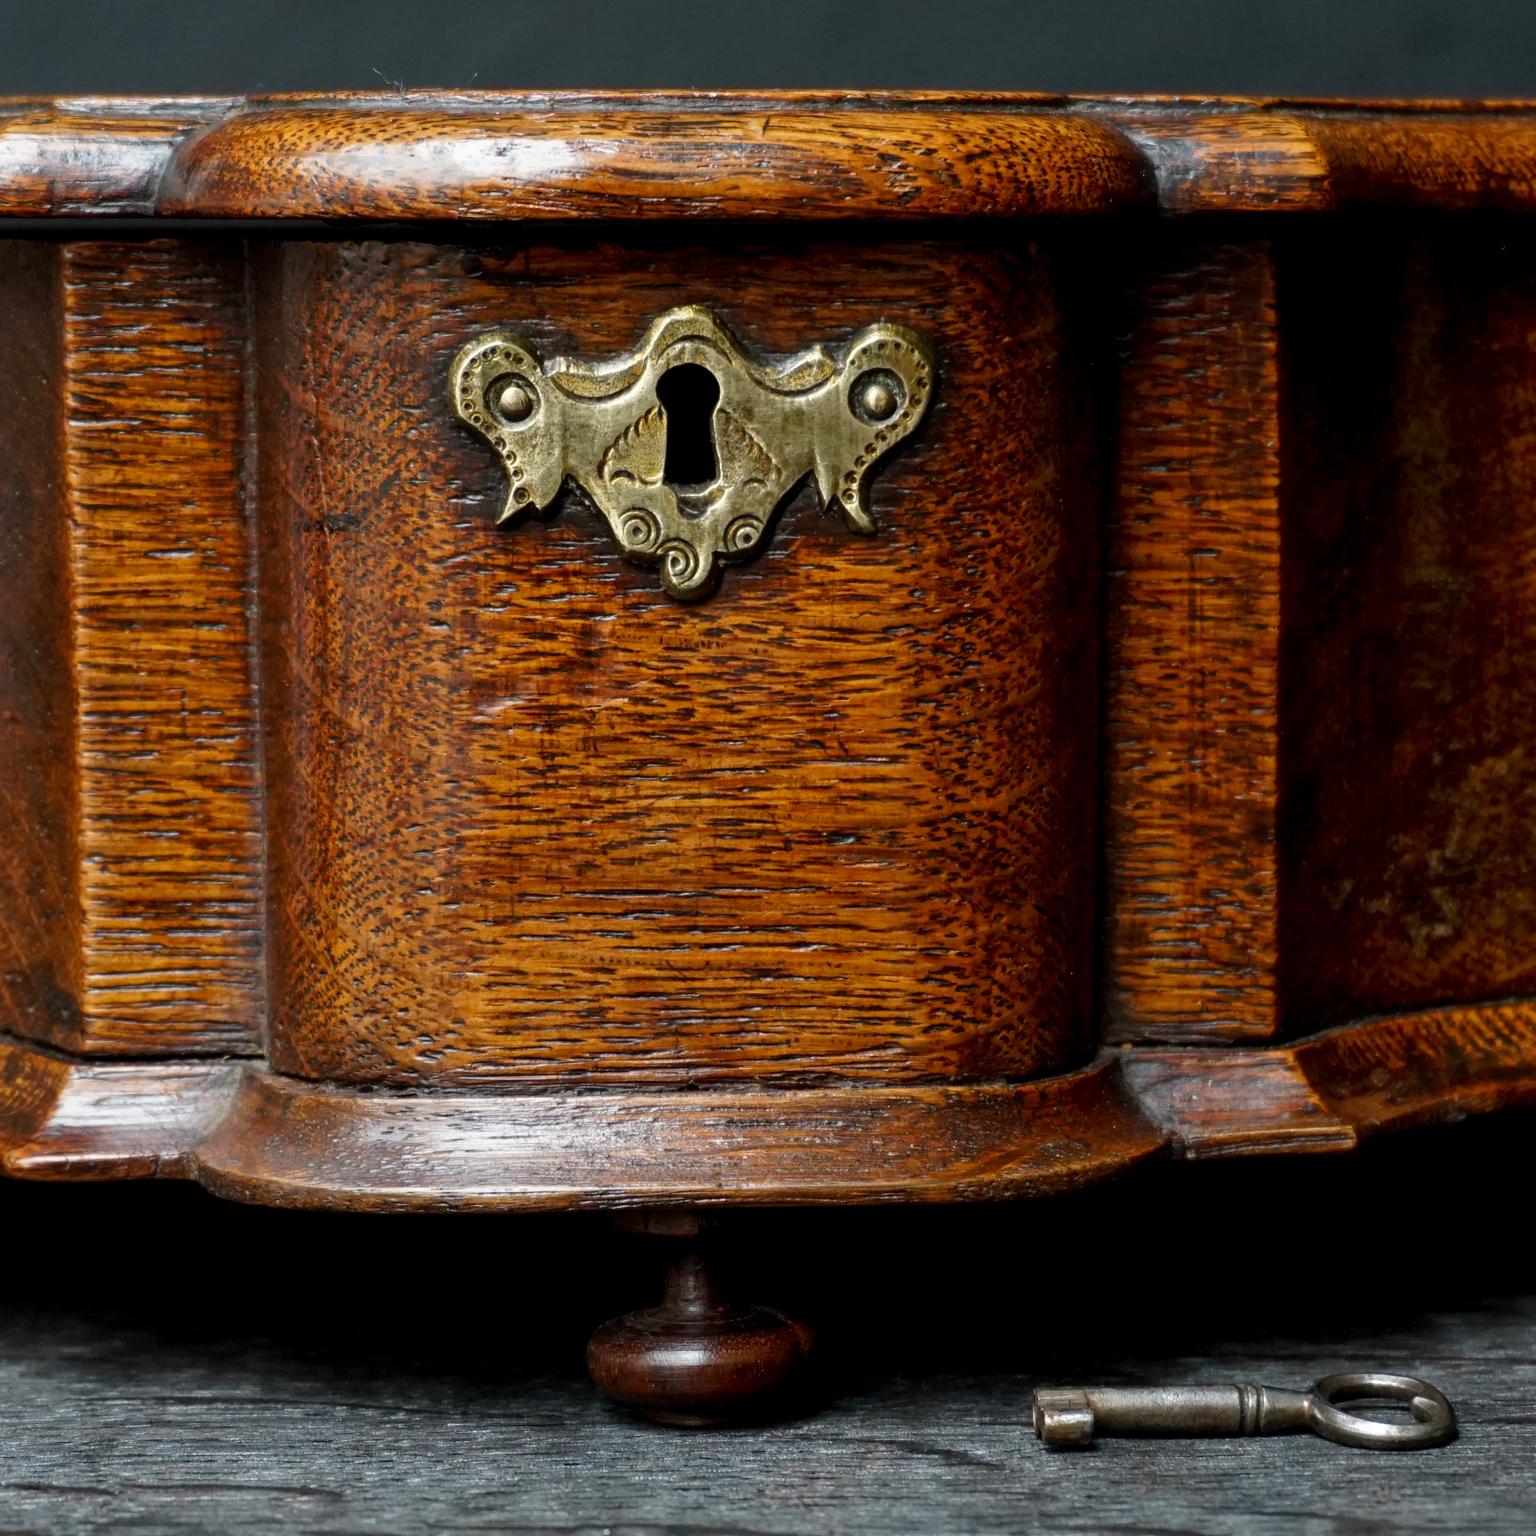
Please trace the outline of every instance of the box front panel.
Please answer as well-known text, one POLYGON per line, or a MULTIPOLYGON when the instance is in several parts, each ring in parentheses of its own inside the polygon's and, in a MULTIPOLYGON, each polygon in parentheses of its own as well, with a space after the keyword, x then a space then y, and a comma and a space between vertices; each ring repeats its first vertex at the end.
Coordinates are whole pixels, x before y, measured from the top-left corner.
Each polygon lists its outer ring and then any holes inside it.
POLYGON ((273 1064, 297 1075, 382 1082, 665 1081, 760 1077, 981 1078, 1049 1072, 1084 1059, 1091 1011, 1097 504, 1090 403, 1078 363, 1060 253, 1021 238, 771 239, 695 246, 665 232, 646 239, 460 247, 403 240, 272 245, 256 261, 265 682, 272 806, 273 1064), (453 354, 487 327, 512 326, 540 352, 601 361, 634 348, 656 315, 679 303, 709 305, 760 361, 845 340, 870 321, 899 321, 926 335, 938 355, 932 411, 872 479, 873 536, 859 536, 821 506, 810 481, 791 494, 759 558, 728 568, 715 595, 686 604, 664 594, 656 571, 629 562, 583 492, 568 484, 548 517, 496 528, 506 481, 493 453, 453 418, 446 387, 453 354))

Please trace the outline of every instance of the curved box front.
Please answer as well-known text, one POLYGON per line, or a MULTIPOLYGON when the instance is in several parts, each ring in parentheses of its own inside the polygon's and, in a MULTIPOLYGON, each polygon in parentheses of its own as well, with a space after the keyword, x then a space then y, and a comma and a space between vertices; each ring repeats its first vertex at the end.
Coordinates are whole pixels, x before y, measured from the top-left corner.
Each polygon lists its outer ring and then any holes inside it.
POLYGON ((1091 1054, 1099 502, 1077 236, 1029 238, 1029 226, 773 236, 673 225, 619 238, 530 236, 469 245, 404 238, 271 243, 254 254, 263 690, 269 796, 272 1066, 297 1077, 397 1086, 994 1081, 1060 1072, 1091 1054), (655 316, 684 303, 712 308, 757 362, 844 342, 869 322, 898 321, 925 336, 937 355, 933 409, 872 477, 873 536, 858 536, 823 507, 811 480, 792 491, 759 558, 726 568, 718 592, 696 604, 667 597, 655 571, 628 561, 585 494, 569 481, 546 517, 495 526, 506 484, 494 455, 455 419, 445 392, 453 355, 487 328, 512 327, 541 353, 602 362, 638 345, 655 316))
MULTIPOLYGON (((1531 932, 1531 405, 1536 122, 1527 108, 809 94, 463 95, 0 104, 0 220, 44 221, 0 242, 0 445, 0 834, 0 1170, 40 1177, 184 1175, 246 1199, 390 1209, 969 1200, 1060 1188, 1152 1156, 1339 1150, 1374 1132, 1536 1095, 1531 932), (651 410, 678 315, 723 337, 725 413, 765 433, 758 446, 712 417, 720 483, 762 486, 747 520, 658 453, 654 426, 591 410, 574 460, 564 401, 520 442, 562 439, 558 464, 519 460, 485 407, 523 396, 454 364, 521 335, 551 396, 557 356, 591 370, 646 355, 635 392, 583 397, 651 410), (930 360, 929 405, 864 465, 827 464, 866 435, 836 414, 793 443, 786 360, 822 345, 848 369, 870 327, 930 360), (603 462, 650 486, 659 518, 697 515, 712 551, 755 529, 714 594, 623 554, 646 530, 603 462)), ((878 395, 827 395, 869 425, 878 395)))

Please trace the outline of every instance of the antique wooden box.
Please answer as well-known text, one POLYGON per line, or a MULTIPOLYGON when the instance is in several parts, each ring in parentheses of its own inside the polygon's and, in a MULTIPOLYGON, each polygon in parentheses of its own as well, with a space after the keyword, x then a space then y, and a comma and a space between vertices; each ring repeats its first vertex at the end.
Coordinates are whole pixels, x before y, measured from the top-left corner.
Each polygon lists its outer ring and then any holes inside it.
MULTIPOLYGON (((376 1209, 612 1208, 685 1236, 705 1207, 992 1199, 1072 1186, 1150 1157, 1345 1150, 1370 1131, 1508 1104, 1536 1087, 1536 124, 1525 107, 863 95, 465 95, 0 102, 0 1152, 10 1174, 60 1178, 178 1176, 253 1202, 376 1209)), ((621 1394, 682 1407, 779 1379, 802 1344, 768 1315, 729 1312, 693 1257, 674 1274, 671 1319, 730 1332, 756 1376, 610 1334, 598 1373, 621 1394)))

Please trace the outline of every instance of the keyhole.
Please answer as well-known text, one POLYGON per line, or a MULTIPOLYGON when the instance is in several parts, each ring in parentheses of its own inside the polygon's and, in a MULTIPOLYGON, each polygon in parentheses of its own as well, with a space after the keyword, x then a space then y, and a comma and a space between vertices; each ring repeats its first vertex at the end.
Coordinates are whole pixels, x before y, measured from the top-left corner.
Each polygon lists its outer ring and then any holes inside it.
POLYGON ((720 386, 713 373, 699 364, 681 364, 671 368, 658 380, 655 393, 668 418, 663 479, 676 488, 711 484, 718 476, 712 424, 714 411, 720 397, 720 386))

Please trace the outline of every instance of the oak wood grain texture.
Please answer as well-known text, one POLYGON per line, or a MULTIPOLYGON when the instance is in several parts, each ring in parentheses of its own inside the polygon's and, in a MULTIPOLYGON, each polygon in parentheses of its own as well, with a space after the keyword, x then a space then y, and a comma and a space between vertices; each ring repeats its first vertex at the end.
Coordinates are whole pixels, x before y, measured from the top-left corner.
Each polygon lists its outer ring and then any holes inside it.
POLYGON ((1340 1152, 1354 1149, 1359 1139, 1352 1123, 1332 1110, 1325 1097, 1307 1078, 1293 1054, 1283 1049, 1185 1045, 1169 1049, 1145 1048, 1124 1049, 1120 1065, 1145 1112, 1169 1134, 1171 1148, 1182 1157, 1199 1158, 1290 1152, 1340 1152))
POLYGON ((243 1198, 376 1209, 972 1199, 1061 1187, 1170 1147, 1187 1157, 1350 1147, 1366 1131, 1526 1101, 1533 1083, 1530 705, 1533 243, 1504 212, 1533 206, 1530 109, 827 96, 482 96, 0 105, 0 215, 273 216, 259 252, 209 239, 0 247, 0 343, 33 369, 1 383, 8 479, 0 491, 0 829, 16 844, 0 888, 0 1026, 78 1054, 7 1045, 0 1134, 11 1168, 46 1176, 181 1173, 243 1198), (662 308, 714 304, 754 352, 773 357, 889 317, 927 331, 942 354, 934 413, 873 482, 879 537, 859 541, 800 497, 765 555, 691 610, 626 563, 575 492, 550 521, 495 531, 501 472, 441 397, 452 351, 485 326, 523 325, 541 351, 613 356, 662 308), (263 956, 263 838, 250 610, 250 487, 261 501, 274 937, 263 956), (1105 730, 1100 741, 1098 531, 1110 467, 1105 730), (1101 923, 1105 1033, 1136 1047, 1092 1063, 1094 918, 1101 923), (260 1040, 268 957, 278 1002, 268 1072, 223 1061, 260 1040), (1152 221, 1152 196, 1167 213, 1332 211, 1330 220, 1152 221), (318 216, 437 221, 394 233, 285 227, 318 216), (1105 375, 1119 375, 1117 441, 1095 438, 1105 375), (100 1056, 212 1053, 208 1064, 101 1063, 100 1056), (1100 901, 1092 875, 1101 745, 1105 811, 1100 901), (1015 216, 1119 209, 1116 224, 1015 216))
POLYGON ((161 183, 170 166, 174 147, 196 127, 235 104, 227 99, 79 98, 0 99, 0 217, 80 217, 145 216, 156 212, 161 183))
POLYGON ((238 1068, 225 1062, 106 1062, 71 1059, 28 1043, 0 1039, 0 1169, 15 1177, 73 1180, 186 1177, 192 1174, 191 1154, 236 1088, 238 1068))
POLYGON ((1143 1111, 1167 1131, 1175 1155, 1198 1159, 1263 1152, 1346 1151, 1368 1134, 1536 1101, 1536 1005, 1524 1001, 1385 1016, 1326 1031, 1282 1049, 1187 1048, 1125 1050, 1117 1059, 1143 1111))
POLYGON ((11 240, 0 244, 0 425, 0 714, 0 985, 0 1022, 11 1031, 40 1036, 77 1027, 80 991, 80 916, 74 763, 75 723, 69 549, 58 423, 57 385, 62 373, 59 313, 60 257, 56 245, 11 240))
POLYGON ((1167 1149, 1182 1159, 1349 1151, 1366 1135, 1536 1102, 1536 1004, 1508 1004, 1387 1017, 1347 1026, 1283 1048, 1121 1048, 1080 1072, 1022 1085, 661 1093, 424 1097, 319 1087, 247 1069, 237 1097, 194 1152, 194 1175, 215 1193, 269 1204, 358 1209, 570 1209, 677 1203, 780 1206, 976 1200, 1055 1192, 1087 1183, 1167 1149))
POLYGON ((0 1153, 6 1173, 31 1179, 192 1178, 220 1194, 261 1204, 380 1211, 610 1209, 650 1205, 801 1205, 986 1199, 1074 1187, 1156 1154, 1165 1136, 1138 1108, 1110 1063, 1036 1085, 621 1093, 437 1094, 366 1092, 311 1084, 236 1062, 110 1062, 70 1060, 26 1042, 0 1040, 0 1153))
POLYGON ((667 113, 614 106, 488 110, 358 100, 345 104, 293 103, 239 113, 201 133, 172 162, 159 205, 166 214, 205 217, 336 217, 472 220, 793 216, 798 219, 984 217, 1101 212, 1147 200, 1148 184, 1140 158, 1122 137, 1101 123, 1056 112, 837 106, 801 108, 792 99, 743 110, 705 98, 667 113))
POLYGON ((1522 223, 1496 219, 1443 226, 1368 224, 1326 241, 1304 233, 1286 242, 1282 263, 1287 391, 1283 439, 1288 503, 1282 673, 1282 987, 1289 1029, 1300 1034, 1360 1013, 1527 995, 1536 983, 1536 761, 1530 726, 1536 707, 1536 243, 1522 223))
POLYGON ((5 1029, 77 1051, 146 1054, 254 1049, 260 1021, 260 841, 248 525, 242 506, 245 341, 242 262, 238 248, 160 242, 55 245, 9 242, 4 257, 8 460, 3 492, 3 674, 6 856, 0 898, 5 1029))
POLYGON ((620 1209, 633 1206, 774 1206, 990 1199, 1076 1187, 1157 1153, 1164 1139, 1109 1070, 1101 1067, 1034 1084, 940 1088, 748 1089, 580 1094, 407 1094, 335 1089, 249 1069, 231 1108, 195 1149, 194 1174, 205 1187, 227 1197, 273 1205, 379 1211, 620 1209))
POLYGON ((1370 209, 1529 210, 1536 201, 1536 120, 1526 103, 1491 104, 1483 111, 1467 103, 1315 104, 1232 100, 1213 102, 1130 99, 1078 104, 1121 131, 1144 154, 1162 211, 1172 213, 1312 213, 1370 209))
POLYGON ((1296 1043, 1290 1051, 1309 1082, 1323 1094, 1334 1113, 1352 1123, 1361 1135, 1531 1102, 1536 1078, 1531 1065, 1536 1056, 1536 1003, 1527 1001, 1437 1010, 1387 1017, 1353 1028, 1342 1027, 1296 1043))
POLYGON ((1306 120, 1291 113, 1266 110, 1263 103, 1182 104, 1131 100, 1098 109, 1142 152, 1156 187, 1159 208, 1168 213, 1271 212, 1315 211, 1331 204, 1330 169, 1306 120))
POLYGON ((71 1050, 159 1053, 254 1050, 262 1017, 261 844, 249 532, 242 485, 245 420, 244 271, 239 247, 159 242, 68 244, 62 253, 60 422, 70 566, 77 831, 81 955, 78 1006, 44 1036, 71 1050))
POLYGON ((1104 1029, 1107 1039, 1263 1039, 1278 1027, 1275 811, 1278 784, 1276 735, 1281 577, 1275 264, 1268 241, 1203 239, 1176 230, 1150 243, 1134 278, 1120 388, 1118 455, 1106 574, 1105 863, 1104 1029))
POLYGON ((1527 111, 1517 115, 1410 115, 1373 121, 1369 115, 1349 113, 1308 116, 1306 126, 1328 170, 1325 208, 1436 209, 1447 211, 1531 211, 1536 205, 1536 116, 1527 111))
POLYGON ((263 250, 256 275, 273 930, 272 1064, 305 1077, 432 1086, 761 1079, 985 1079, 1062 1069, 1090 1054, 1098 504, 1084 350, 1075 346, 1071 248, 1004 239, 831 242, 794 234, 770 243, 550 243, 464 248, 408 242, 279 243, 263 250), (875 316, 897 317, 931 336, 941 355, 931 415, 873 482, 877 535, 854 537, 801 491, 760 560, 730 571, 714 599, 682 606, 620 556, 606 527, 569 488, 554 519, 495 529, 503 469, 450 415, 442 398, 451 353, 489 325, 523 326, 540 349, 600 358, 630 347, 655 314, 683 300, 713 306, 764 356, 840 340, 875 316))
POLYGON ((1341 103, 1228 98, 1055 98, 1021 94, 807 92, 499 93, 468 91, 306 95, 238 100, 14 99, 0 103, 0 216, 164 214, 189 217, 552 218, 689 216, 910 217, 1103 211, 1158 200, 1168 212, 1330 211, 1368 207, 1528 210, 1536 205, 1536 119, 1528 103, 1341 103))
POLYGON ((1080 1071, 1028 1084, 487 1094, 368 1091, 308 1083, 241 1062, 111 1062, 71 1060, 28 1043, 0 1041, 0 1158, 8 1173, 34 1179, 191 1178, 222 1195, 269 1205, 375 1211, 519 1211, 701 1206, 805 1206, 990 1200, 1073 1189, 1166 1152, 1183 1159, 1348 1151, 1367 1135, 1536 1102, 1536 1005, 1520 1003, 1399 1015, 1361 1022, 1279 1048, 1121 1047, 1080 1071))

